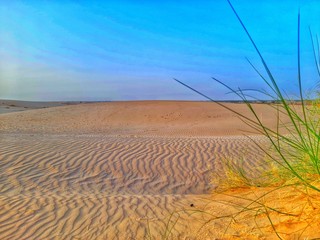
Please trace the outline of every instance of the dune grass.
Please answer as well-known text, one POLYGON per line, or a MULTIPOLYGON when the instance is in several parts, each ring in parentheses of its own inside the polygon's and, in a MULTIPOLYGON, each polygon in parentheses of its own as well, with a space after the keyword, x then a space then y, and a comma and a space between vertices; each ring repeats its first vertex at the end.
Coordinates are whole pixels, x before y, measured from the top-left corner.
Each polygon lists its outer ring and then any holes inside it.
MULTIPOLYGON (((212 79, 224 86, 241 99, 251 112, 252 116, 246 116, 227 106, 222 103, 216 101, 186 84, 176 79, 176 81, 204 97, 216 103, 238 115, 240 119, 250 126, 252 129, 266 137, 271 145, 272 151, 255 142, 258 148, 262 150, 269 160, 268 164, 272 164, 277 169, 287 173, 286 179, 290 176, 297 181, 297 183, 303 184, 317 191, 320 190, 312 181, 317 179, 320 174, 320 161, 319 157, 320 149, 320 123, 319 118, 320 114, 319 101, 316 99, 306 99, 303 94, 302 84, 300 72, 300 12, 298 15, 298 69, 299 99, 294 101, 287 98, 287 94, 281 90, 258 48, 247 29, 229 0, 228 1, 230 5, 258 54, 268 76, 266 79, 249 61, 251 66, 255 69, 261 78, 267 85, 269 89, 263 93, 273 100, 274 104, 269 104, 270 108, 275 109, 278 115, 275 119, 277 122, 277 129, 272 129, 263 124, 261 117, 259 117, 245 90, 237 89, 233 89, 218 79, 214 78, 212 79), (280 115, 285 115, 289 120, 289 122, 282 122, 280 115)), ((227 161, 224 165, 232 171, 236 170, 239 176, 245 177, 239 164, 231 164, 227 161)), ((314 46, 314 53, 317 69, 319 69, 319 56, 316 56, 316 50, 314 46)))
MULTIPOLYGON (((252 44, 261 61, 267 77, 262 73, 248 60, 249 64, 256 72, 267 87, 266 91, 255 91, 264 94, 275 103, 269 105, 277 114, 274 121, 277 121, 277 129, 272 129, 266 126, 258 114, 250 100, 248 91, 240 89, 233 89, 223 82, 215 78, 213 80, 224 86, 235 95, 240 98, 250 111, 251 116, 246 116, 217 101, 186 84, 176 79, 177 82, 209 100, 214 102, 234 113, 254 130, 262 135, 267 139, 269 143, 268 147, 264 146, 253 140, 257 147, 263 151, 266 157, 261 162, 261 169, 255 169, 255 175, 251 171, 243 167, 243 159, 225 159, 220 163, 223 170, 223 174, 214 174, 213 183, 218 185, 223 191, 233 188, 246 187, 272 187, 272 190, 268 190, 263 196, 272 195, 274 191, 280 191, 284 195, 287 188, 288 193, 293 191, 295 195, 303 194, 302 201, 313 202, 309 191, 320 195, 320 112, 319 94, 315 89, 316 98, 312 97, 309 99, 305 97, 301 77, 300 52, 300 12, 298 13, 297 34, 297 79, 299 95, 298 100, 292 101, 287 97, 287 93, 280 88, 277 81, 256 44, 239 15, 229 0, 227 0, 231 8, 252 44), (286 117, 287 121, 283 121, 282 115, 286 117)), ((273 230, 277 237, 281 239, 283 236, 275 225, 272 217, 272 213, 292 215, 290 210, 281 211, 274 207, 269 207, 269 204, 262 200, 261 196, 256 198, 241 196, 236 196, 249 203, 242 206, 241 210, 234 214, 232 219, 246 211, 252 211, 256 214, 263 212, 268 219, 273 230), (251 208, 254 204, 255 208, 251 208)), ((320 77, 320 51, 318 37, 314 38, 310 28, 310 33, 316 69, 320 77)), ((307 224, 305 228, 301 229, 302 234, 311 224, 307 224)), ((300 213, 295 216, 302 217, 304 209, 303 208, 300 213)), ((314 213, 320 215, 319 211, 314 213)))

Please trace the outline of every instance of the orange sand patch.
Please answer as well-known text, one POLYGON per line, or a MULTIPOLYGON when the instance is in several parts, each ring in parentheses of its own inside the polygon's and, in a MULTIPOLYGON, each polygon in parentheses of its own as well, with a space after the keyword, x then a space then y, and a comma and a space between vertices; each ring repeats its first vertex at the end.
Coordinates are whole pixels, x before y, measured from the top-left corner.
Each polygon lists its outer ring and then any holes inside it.
POLYGON ((207 223, 198 234, 198 239, 207 239, 203 236, 207 236, 209 231, 214 236, 219 236, 219 239, 315 239, 319 239, 320 234, 318 230, 320 226, 320 193, 306 189, 302 187, 285 187, 280 189, 272 188, 258 188, 236 189, 221 193, 217 193, 213 195, 212 200, 203 210, 211 214, 207 223), (214 227, 220 225, 220 230, 214 227))

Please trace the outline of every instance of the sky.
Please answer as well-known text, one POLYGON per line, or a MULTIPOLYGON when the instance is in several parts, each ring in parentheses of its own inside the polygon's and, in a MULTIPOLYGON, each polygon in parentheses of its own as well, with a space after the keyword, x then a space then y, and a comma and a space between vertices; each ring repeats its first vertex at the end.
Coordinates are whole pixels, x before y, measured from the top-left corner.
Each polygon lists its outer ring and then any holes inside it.
MULTIPOLYGON (((145 0, 90 1, 28 0, 22 1, 10 0, 0 0, 0 99, 13 99, 37 101, 72 101, 167 100, 205 100, 176 82, 172 78, 177 78, 217 100, 237 99, 228 90, 210 78, 215 77, 233 88, 268 89, 245 58, 248 58, 261 73, 266 76, 260 60, 249 40, 226 0, 197 1, 185 0, 145 0)), ((309 25, 314 35, 320 32, 320 0, 232 0, 232 3, 255 41, 281 88, 289 95, 295 96, 297 92, 297 19, 299 6, 301 13, 301 67, 304 92, 312 91, 320 80, 315 67, 309 31, 309 25)))

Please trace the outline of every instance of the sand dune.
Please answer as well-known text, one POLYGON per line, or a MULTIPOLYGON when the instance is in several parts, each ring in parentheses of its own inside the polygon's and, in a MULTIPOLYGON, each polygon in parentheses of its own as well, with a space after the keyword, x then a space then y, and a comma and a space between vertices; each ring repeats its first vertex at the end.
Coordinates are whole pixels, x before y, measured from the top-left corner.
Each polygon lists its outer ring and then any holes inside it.
MULTIPOLYGON (((211 103, 199 102, 121 102, 66 106, 0 115, 0 208, 0 239, 146 239, 150 236, 159 240, 170 232, 173 239, 203 239, 221 237, 224 230, 222 227, 213 227, 199 236, 199 231, 207 219, 205 215, 190 213, 208 208, 213 203, 211 193, 214 187, 210 182, 212 174, 219 169, 219 163, 222 159, 245 157, 245 168, 255 169, 257 162, 263 155, 252 141, 241 135, 247 127, 235 116, 211 103)), ((264 112, 267 106, 257 105, 268 124, 273 124, 274 112, 264 112)), ((252 137, 263 145, 265 140, 260 136, 252 137)), ((240 104, 229 104, 241 110, 245 108, 240 104)), ((215 209, 223 209, 217 204, 215 209)))
MULTIPOLYGON (((130 135, 128 134, 147 135, 184 136, 212 136, 243 135, 245 131, 251 131, 253 130, 240 120, 237 115, 214 103, 208 102, 190 102, 168 101, 138 101, 136 102, 113 102, 103 103, 81 104, 72 106, 56 107, 38 110, 32 110, 21 113, 4 114, 0 115, 0 132, 39 133, 45 133, 96 134, 96 133, 130 135)), ((254 104, 258 115, 268 127, 276 127, 277 123, 276 118, 277 112, 267 104, 254 104)), ((244 104, 234 103, 225 103, 227 107, 234 109, 251 118, 253 117, 244 104)))

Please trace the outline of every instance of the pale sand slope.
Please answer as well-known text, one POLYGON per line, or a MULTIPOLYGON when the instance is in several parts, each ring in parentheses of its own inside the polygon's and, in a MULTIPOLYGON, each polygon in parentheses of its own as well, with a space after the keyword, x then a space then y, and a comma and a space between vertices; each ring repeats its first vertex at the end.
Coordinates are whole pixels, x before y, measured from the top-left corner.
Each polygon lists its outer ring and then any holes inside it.
MULTIPOLYGON (((37 110, 32 110, 21 113, 4 114, 0 115, 0 131, 10 133, 16 132, 21 133, 40 133, 97 134, 95 133, 128 135, 131 134, 144 135, 183 136, 214 136, 237 135, 243 135, 245 131, 252 131, 252 129, 238 119, 237 115, 212 102, 186 102, 164 101, 139 101, 135 102, 117 102, 85 104, 37 110)), ((276 118, 277 114, 271 107, 265 104, 252 104, 256 108, 257 114, 268 127, 275 128, 277 124, 276 118)), ((254 117, 244 104, 226 103, 226 106, 238 111, 251 118, 254 117)))
MULTIPOLYGON (((245 168, 255 168, 255 161, 263 156, 247 137, 238 136, 245 125, 232 114, 212 103, 198 102, 118 102, 60 107, 0 115, 0 239, 147 239, 150 235, 155 239, 161 239, 174 226, 170 236, 174 239, 212 239, 220 237, 228 223, 219 222, 208 227, 200 229, 209 216, 197 213, 189 216, 194 210, 208 209, 212 212, 231 211, 228 205, 221 206, 220 201, 212 201, 210 178, 223 158, 232 158, 246 157, 245 168)), ((274 112, 266 110, 267 106, 257 105, 259 112, 268 124, 273 124, 274 112)), ((254 232, 247 229, 253 240, 264 236, 260 231, 254 232)), ((243 104, 228 104, 245 113, 243 104)), ((256 135, 255 140, 263 144, 264 140, 256 135)), ((237 232, 232 232, 233 237, 244 236, 237 232)), ((268 239, 276 236, 272 232, 268 239)))

